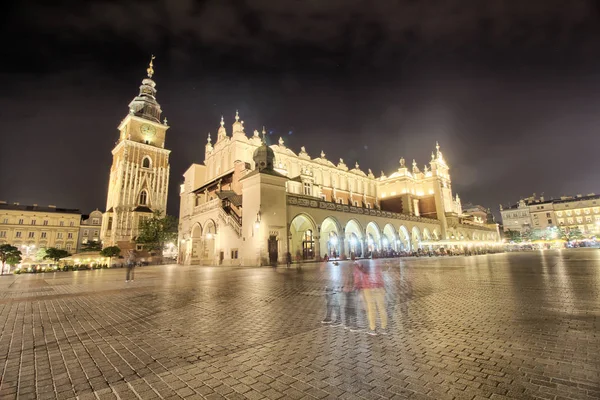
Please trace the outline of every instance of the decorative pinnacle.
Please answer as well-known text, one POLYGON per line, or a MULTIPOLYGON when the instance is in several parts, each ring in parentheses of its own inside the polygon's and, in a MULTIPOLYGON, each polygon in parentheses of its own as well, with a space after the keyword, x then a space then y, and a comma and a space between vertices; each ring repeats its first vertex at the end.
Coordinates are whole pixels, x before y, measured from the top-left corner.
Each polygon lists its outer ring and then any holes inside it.
POLYGON ((151 60, 147 69, 147 74, 149 78, 153 78, 152 77, 154 73, 153 65, 153 61, 155 58, 155 56, 153 55, 151 55, 151 60))
POLYGON ((266 131, 265 126, 263 126, 262 131, 263 136, 266 135, 266 131))
POLYGON ((324 151, 321 151, 321 155, 320 153, 321 158, 323 158, 324 159, 326 155, 324 151))
POLYGON ((439 154, 440 147, 438 142, 436 140, 436 150, 439 154))
POLYGON ((237 109, 236 111, 235 120, 238 121, 239 121, 239 113, 237 109))
POLYGON ((355 168, 358 169, 359 169, 359 165, 358 160, 355 164, 355 168))
POLYGON ((211 136, 209 131, 207 141, 210 145, 211 141, 211 136))
POLYGON ((221 116, 220 125, 222 127, 224 127, 224 120, 223 116, 221 116))

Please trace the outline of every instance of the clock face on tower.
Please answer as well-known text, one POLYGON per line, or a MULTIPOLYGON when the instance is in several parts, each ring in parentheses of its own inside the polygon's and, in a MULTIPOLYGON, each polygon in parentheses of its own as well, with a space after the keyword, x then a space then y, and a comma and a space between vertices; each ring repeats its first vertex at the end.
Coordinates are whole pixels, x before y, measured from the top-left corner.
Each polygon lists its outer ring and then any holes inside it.
POLYGON ((147 124, 143 124, 142 126, 141 124, 140 130, 143 135, 150 137, 154 136, 156 133, 156 129, 151 125, 147 124))

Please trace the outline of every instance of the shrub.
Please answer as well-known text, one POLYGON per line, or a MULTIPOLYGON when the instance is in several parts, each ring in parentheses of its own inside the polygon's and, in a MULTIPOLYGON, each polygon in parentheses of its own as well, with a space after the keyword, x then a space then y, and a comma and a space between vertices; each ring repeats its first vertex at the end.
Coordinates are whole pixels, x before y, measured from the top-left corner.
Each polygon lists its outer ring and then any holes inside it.
POLYGON ((16 269, 12 272, 17 275, 20 274, 21 274, 21 269, 16 269))

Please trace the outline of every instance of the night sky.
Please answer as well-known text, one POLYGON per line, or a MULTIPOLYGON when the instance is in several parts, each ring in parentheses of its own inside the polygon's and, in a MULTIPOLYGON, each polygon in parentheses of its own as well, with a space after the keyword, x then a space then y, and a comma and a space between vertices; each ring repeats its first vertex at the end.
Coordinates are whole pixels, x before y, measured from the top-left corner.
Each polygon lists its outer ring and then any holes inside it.
POLYGON ((409 165, 415 157, 421 169, 438 141, 451 168, 454 189, 463 200, 497 209, 499 203, 512 203, 534 192, 547 197, 600 191, 597 175, 600 164, 600 7, 598 1, 528 0, 398 0, 394 1, 318 0, 236 0, 172 1, 13 1, 2 13, 0 26, 3 42, 0 69, 0 113, 2 124, 0 166, 0 200, 81 209, 84 213, 105 207, 111 152, 118 137, 117 125, 128 112, 127 105, 137 93, 151 54, 156 54, 155 73, 159 101, 171 127, 167 135, 167 147, 172 150, 168 213, 178 215, 178 187, 189 164, 203 162, 207 132, 215 134, 222 113, 229 133, 237 108, 249 134, 265 125, 274 144, 281 135, 296 153, 303 144, 313 158, 323 150, 334 163, 341 157, 350 167, 358 160, 362 169, 392 173, 402 155, 409 165))

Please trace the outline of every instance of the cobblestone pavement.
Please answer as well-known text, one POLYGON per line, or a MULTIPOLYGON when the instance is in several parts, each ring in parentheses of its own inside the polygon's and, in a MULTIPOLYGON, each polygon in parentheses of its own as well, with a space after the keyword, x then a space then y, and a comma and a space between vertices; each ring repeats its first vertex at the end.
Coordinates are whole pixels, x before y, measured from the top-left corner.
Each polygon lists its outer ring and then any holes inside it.
MULTIPOLYGON (((103 270, 0 277, 0 399, 116 399, 184 398, 189 399, 284 399, 363 398, 458 399, 503 398, 583 399, 600 398, 600 250, 582 249, 463 257, 419 258, 377 262, 389 267, 384 273, 389 334, 372 336, 337 325, 322 325, 326 305, 324 286, 340 286, 351 269, 349 263, 304 265, 302 269, 161 266, 137 268, 135 282, 125 283, 125 270, 103 270)), ((364 326, 364 310, 358 308, 359 324, 364 326)))

